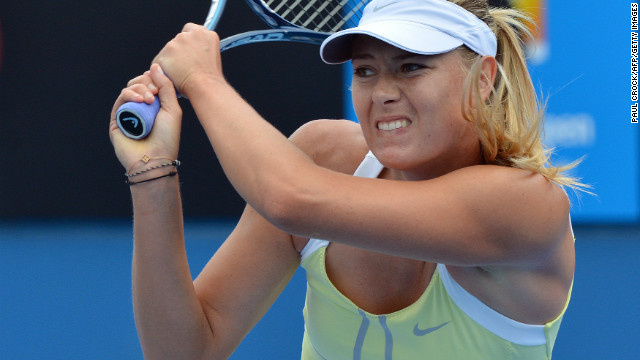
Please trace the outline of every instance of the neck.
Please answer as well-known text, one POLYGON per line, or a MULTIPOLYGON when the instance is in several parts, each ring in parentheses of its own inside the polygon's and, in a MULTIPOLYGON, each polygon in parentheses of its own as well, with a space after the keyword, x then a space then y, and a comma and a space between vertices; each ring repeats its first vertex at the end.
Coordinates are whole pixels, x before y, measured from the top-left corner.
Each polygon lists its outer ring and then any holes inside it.
POLYGON ((471 151, 467 152, 466 156, 461 156, 450 158, 439 158, 422 165, 421 167, 412 169, 392 169, 394 168, 384 169, 389 172, 387 175, 389 179, 409 181, 416 181, 433 179, 462 168, 477 165, 485 164, 480 147, 479 145, 478 151, 471 151))

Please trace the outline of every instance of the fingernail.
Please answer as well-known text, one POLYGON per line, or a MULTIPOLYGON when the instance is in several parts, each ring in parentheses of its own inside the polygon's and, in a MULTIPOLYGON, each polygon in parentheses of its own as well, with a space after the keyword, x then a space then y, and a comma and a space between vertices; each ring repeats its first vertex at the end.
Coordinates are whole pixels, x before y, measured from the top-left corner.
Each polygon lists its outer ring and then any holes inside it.
POLYGON ((153 91, 151 92, 155 92, 159 89, 153 84, 149 84, 148 86, 149 90, 153 91))
POLYGON ((145 91, 144 97, 147 99, 152 99, 154 96, 151 92, 147 91, 146 93, 145 91))

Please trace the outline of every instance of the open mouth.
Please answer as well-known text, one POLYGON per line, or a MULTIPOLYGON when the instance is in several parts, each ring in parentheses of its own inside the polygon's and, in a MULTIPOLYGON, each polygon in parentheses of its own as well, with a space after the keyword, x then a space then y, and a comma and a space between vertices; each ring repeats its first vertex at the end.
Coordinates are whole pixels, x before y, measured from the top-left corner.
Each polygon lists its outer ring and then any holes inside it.
POLYGON ((403 119, 404 120, 399 120, 383 122, 378 122, 377 126, 379 130, 388 131, 404 128, 408 127, 411 123, 409 120, 403 119))

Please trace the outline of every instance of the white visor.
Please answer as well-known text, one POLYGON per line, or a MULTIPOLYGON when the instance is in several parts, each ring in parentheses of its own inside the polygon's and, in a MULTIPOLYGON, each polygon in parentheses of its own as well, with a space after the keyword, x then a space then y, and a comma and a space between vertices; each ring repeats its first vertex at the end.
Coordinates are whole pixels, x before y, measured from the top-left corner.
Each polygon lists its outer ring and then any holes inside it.
POLYGON ((464 44, 479 55, 495 56, 497 51, 497 42, 496 37, 489 27, 481 20, 463 8, 446 0, 373 0, 365 8, 358 26, 353 28, 340 31, 327 38, 321 45, 320 54, 323 61, 329 64, 338 64, 350 60, 352 56, 352 44, 355 35, 366 35, 374 37, 394 46, 409 52, 424 55, 430 55, 448 52, 464 44))

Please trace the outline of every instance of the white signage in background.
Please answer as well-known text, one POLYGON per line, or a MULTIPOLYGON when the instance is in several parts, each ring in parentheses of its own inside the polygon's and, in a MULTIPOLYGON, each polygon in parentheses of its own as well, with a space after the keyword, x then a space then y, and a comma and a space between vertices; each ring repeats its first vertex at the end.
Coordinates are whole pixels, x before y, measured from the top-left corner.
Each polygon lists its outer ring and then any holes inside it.
POLYGON ((552 148, 556 147, 563 148, 581 148, 594 146, 596 141, 596 127, 594 118, 590 114, 584 113, 578 113, 576 114, 547 114, 545 119, 543 141, 546 146, 552 148))

